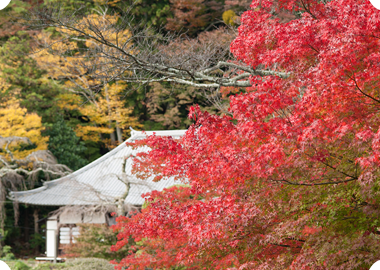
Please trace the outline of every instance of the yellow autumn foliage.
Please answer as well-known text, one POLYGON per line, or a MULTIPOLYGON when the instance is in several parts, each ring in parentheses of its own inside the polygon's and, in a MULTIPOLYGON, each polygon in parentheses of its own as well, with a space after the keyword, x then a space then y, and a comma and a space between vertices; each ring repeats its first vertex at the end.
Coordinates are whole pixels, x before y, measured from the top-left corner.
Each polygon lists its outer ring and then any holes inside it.
POLYGON ((99 134, 108 134, 114 131, 112 129, 105 127, 93 125, 94 126, 89 126, 77 125, 76 129, 75 130, 76 135, 86 141, 92 141, 96 142, 100 141, 101 138, 100 138, 99 134))
MULTIPOLYGON (((63 78, 71 78, 71 83, 66 85, 75 88, 79 87, 85 89, 92 85, 97 85, 101 82, 88 78, 88 67, 96 67, 98 75, 107 70, 107 75, 112 75, 112 63, 99 56, 95 57, 90 54, 82 54, 83 50, 79 50, 78 42, 83 42, 86 46, 87 51, 95 50, 100 47, 108 53, 113 54, 119 50, 110 46, 103 45, 99 40, 107 40, 108 43, 112 43, 116 46, 123 47, 124 50, 128 50, 133 44, 130 42, 131 34, 128 29, 116 31, 113 26, 118 22, 118 15, 108 15, 90 14, 77 22, 74 26, 77 30, 94 37, 93 39, 77 39, 73 40, 71 37, 78 33, 71 29, 59 29, 44 31, 40 32, 37 36, 40 44, 45 44, 49 49, 42 50, 36 49, 34 57, 40 67, 48 71, 50 76, 56 79, 63 78), (86 62, 85 68, 81 63, 86 62)), ((134 53, 131 49, 130 53, 134 53)))
MULTIPOLYGON (((35 151, 42 150, 47 150, 47 145, 48 137, 44 137, 40 134, 44 129, 42 125, 41 118, 37 114, 31 113, 27 113, 26 109, 20 107, 19 102, 15 98, 11 98, 11 99, 7 101, 0 104, 0 137, 27 137, 31 142, 35 146, 31 149, 24 150, 19 143, 13 143, 8 147, 13 153, 14 157, 19 159, 24 158, 28 155, 35 151)), ((5 148, 6 145, 2 145, 2 152, 6 153, 5 148)))
MULTIPOLYGON (((103 45, 99 40, 105 40, 132 52, 131 33, 128 29, 115 31, 115 27, 119 19, 118 14, 112 15, 96 13, 88 15, 77 22, 74 26, 77 30, 95 38, 81 38, 71 39, 79 33, 72 29, 50 29, 40 32, 37 37, 40 43, 48 45, 49 49, 38 50, 34 57, 40 67, 48 71, 49 76, 58 80, 64 80, 64 87, 72 92, 61 95, 62 107, 66 109, 77 110, 89 119, 88 123, 79 124, 76 129, 76 134, 84 140, 99 141, 102 134, 113 134, 116 130, 129 130, 128 126, 139 127, 138 119, 130 116, 133 109, 125 108, 121 93, 127 86, 122 83, 108 83, 93 77, 91 72, 95 72, 98 77, 105 77, 114 76, 118 71, 108 59, 91 52, 100 50, 113 55, 119 52, 115 47, 103 45)), ((99 5, 117 3, 118 1, 107 2, 102 0, 97 0, 99 5)))
POLYGON ((238 18, 236 14, 233 10, 229 10, 225 11, 222 15, 222 18, 226 25, 232 25, 232 26, 236 25, 236 21, 238 18))
POLYGON ((114 1, 110 0, 94 0, 95 3, 99 5, 107 5, 114 6, 118 3, 122 1, 120 0, 112 0, 114 1))
POLYGON ((80 105, 82 102, 81 98, 79 96, 69 92, 65 92, 60 94, 56 97, 58 98, 60 102, 56 105, 58 106, 62 109, 70 111, 74 111, 79 109, 80 105))
POLYGON ((116 127, 118 127, 123 130, 127 129, 130 126, 141 127, 137 118, 129 116, 132 112, 132 108, 125 108, 121 96, 121 92, 125 89, 125 84, 121 83, 115 83, 111 85, 106 85, 98 95, 96 100, 94 102, 78 108, 82 114, 87 116, 94 125, 85 127, 81 126, 77 126, 76 132, 77 136, 81 137, 85 140, 97 141, 99 138, 98 133, 104 133, 108 134, 113 133, 116 127))

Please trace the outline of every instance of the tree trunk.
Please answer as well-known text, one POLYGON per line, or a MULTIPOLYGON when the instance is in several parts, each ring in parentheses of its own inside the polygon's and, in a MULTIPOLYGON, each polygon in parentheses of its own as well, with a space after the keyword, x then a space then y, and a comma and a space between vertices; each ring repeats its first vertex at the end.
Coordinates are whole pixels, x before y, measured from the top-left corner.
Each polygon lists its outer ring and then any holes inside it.
MULTIPOLYGON (((39 219, 38 214, 38 208, 34 208, 33 216, 34 220, 34 233, 35 235, 39 233, 38 222, 39 219)), ((35 250, 36 253, 39 252, 39 247, 37 246, 36 245, 35 250)))
MULTIPOLYGON (((108 85, 105 85, 105 97, 107 102, 108 110, 109 124, 109 128, 112 129, 113 129, 112 124, 111 115, 112 111, 111 113, 110 101, 108 91, 108 85)), ((113 131, 110 135, 111 140, 111 144, 114 145, 116 141, 116 137, 114 132, 113 131)))
POLYGON ((23 223, 24 229, 24 241, 27 242, 29 241, 29 218, 28 211, 25 211, 24 214, 24 225, 23 223))
MULTIPOLYGON (((110 135, 112 145, 114 145, 116 141, 115 131, 114 133, 113 131, 110 135)), ((112 127, 110 123, 109 128, 111 128, 112 127)))
POLYGON ((34 222, 34 233, 38 233, 38 208, 34 208, 33 214, 34 222))
POLYGON ((39 221, 38 214, 38 208, 35 208, 33 213, 34 221, 34 232, 35 234, 39 233, 38 224, 38 219, 39 221))
POLYGON ((121 127, 120 129, 119 124, 120 123, 116 122, 116 129, 117 137, 119 144, 123 143, 122 134, 121 127))

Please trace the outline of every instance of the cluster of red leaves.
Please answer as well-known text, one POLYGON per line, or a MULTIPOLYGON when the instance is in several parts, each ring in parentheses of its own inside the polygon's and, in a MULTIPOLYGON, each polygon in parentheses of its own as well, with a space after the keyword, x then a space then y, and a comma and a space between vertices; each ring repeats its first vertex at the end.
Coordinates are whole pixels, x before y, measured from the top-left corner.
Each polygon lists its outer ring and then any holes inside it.
POLYGON ((245 92, 231 97, 230 108, 233 117, 221 117, 203 113, 195 106, 189 114, 196 122, 180 141, 152 136, 139 143, 149 145, 153 150, 147 154, 140 155, 136 160, 136 171, 143 177, 148 173, 187 179, 191 187, 174 187, 165 191, 147 194, 148 207, 131 218, 120 218, 117 227, 123 230, 115 249, 124 245, 130 236, 143 243, 119 263, 118 267, 127 266, 131 269, 183 267, 198 269, 368 269, 380 256, 378 247, 380 220, 380 128, 380 11, 376 10, 368 0, 334 0, 330 1, 294 0, 254 0, 250 10, 243 14, 238 36, 230 47, 236 58, 254 67, 266 68, 288 73, 287 77, 251 77, 253 86, 245 92))

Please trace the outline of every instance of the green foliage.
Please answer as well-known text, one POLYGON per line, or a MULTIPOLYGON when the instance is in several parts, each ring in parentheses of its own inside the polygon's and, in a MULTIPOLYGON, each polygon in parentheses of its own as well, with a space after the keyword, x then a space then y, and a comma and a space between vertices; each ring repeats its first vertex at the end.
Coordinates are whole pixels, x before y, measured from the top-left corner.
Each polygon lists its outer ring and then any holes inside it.
POLYGON ((9 233, 8 231, 0 228, 0 257, 4 256, 3 255, 3 252, 1 248, 1 246, 8 235, 9 233))
POLYGON ((9 246, 7 245, 3 247, 2 252, 2 257, 1 259, 5 261, 15 260, 16 258, 15 256, 11 251, 12 248, 9 246))
POLYGON ((58 264, 50 263, 40 263, 42 264, 38 264, 35 268, 34 266, 33 270, 52 270, 67 269, 65 264, 57 263, 58 264))
POLYGON ((158 29, 166 24, 168 19, 172 14, 170 10, 169 0, 156 1, 154 0, 143 0, 133 1, 129 0, 127 5, 133 5, 133 8, 131 9, 131 13, 134 17, 135 23, 145 27, 155 27, 158 29))
POLYGON ((12 12, 12 11, 18 14, 20 14, 27 11, 30 7, 30 3, 27 1, 16 0, 12 0, 12 2, 5 6, 3 10, 1 11, 8 12, 12 12))
POLYGON ((63 1, 57 0, 44 0, 44 1, 43 5, 49 7, 53 7, 57 8, 58 7, 64 12, 74 12, 78 15, 85 15, 89 13, 89 10, 94 9, 95 5, 94 1, 82 0, 67 0, 63 1))
POLYGON ((84 145, 76 135, 72 128, 68 126, 61 116, 54 124, 47 125, 46 135, 49 135, 48 148, 53 154, 57 159, 60 164, 64 164, 73 170, 77 170, 87 164, 87 162, 80 154, 87 150, 84 145))
POLYGON ((46 243, 46 239, 44 235, 39 233, 36 233, 32 235, 30 241, 29 240, 30 246, 30 247, 34 249, 39 248, 40 250, 44 250, 45 248, 46 243))
POLYGON ((188 86, 176 85, 172 85, 168 83, 153 83, 146 96, 147 97, 146 104, 148 114, 150 122, 148 122, 153 129, 186 129, 193 122, 187 118, 188 108, 193 105, 198 104, 205 105, 201 108, 204 108, 207 102, 198 89, 188 86))
POLYGON ((103 269, 107 270, 110 269, 114 269, 112 265, 107 260, 95 258, 85 258, 67 259, 66 262, 60 262, 56 263, 50 262, 37 262, 35 259, 31 258, 27 260, 18 260, 6 261, 7 265, 9 266, 11 270, 77 270, 82 269, 86 270, 93 269, 103 269))
MULTIPOLYGON (((39 234, 34 234, 33 213, 33 206, 26 206, 23 204, 19 204, 19 211, 21 219, 19 220, 18 225, 15 225, 14 212, 12 203, 10 202, 5 204, 6 212, 6 216, 4 230, 5 234, 3 234, 4 238, 3 239, 5 245, 11 246, 14 254, 31 255, 31 256, 38 255, 33 252, 45 252, 45 241, 44 237, 46 236, 45 228, 46 230, 46 221, 40 221, 39 234), (26 238, 25 235, 30 235, 30 237, 26 238), (28 221, 29 223, 25 222, 28 221)), ((42 219, 47 217, 50 212, 56 210, 58 207, 52 207, 38 206, 39 219, 40 217, 42 219)), ((0 253, 0 257, 2 256, 0 253)))
POLYGON ((82 154, 85 159, 89 161, 87 162, 91 162, 97 159, 102 156, 103 152, 102 154, 101 150, 104 150, 103 145, 100 143, 95 142, 91 141, 85 141, 83 142, 86 149, 82 154))
POLYGON ((11 37, 15 35, 16 33, 22 29, 22 25, 13 23, 14 18, 17 17, 21 17, 23 13, 27 11, 30 7, 30 3, 26 1, 16 0, 12 0, 11 2, 5 9, 1 10, 0 23, 0 45, 1 43, 6 41, 11 37))
POLYGON ((160 123, 151 120, 146 104, 147 104, 147 94, 149 91, 150 87, 145 86, 141 86, 131 83, 129 87, 135 89, 126 95, 125 100, 125 106, 133 109, 132 115, 138 117, 140 123, 143 123, 143 130, 163 130, 164 126, 160 123))
POLYGON ((32 269, 32 268, 23 262, 22 261, 18 261, 13 265, 12 270, 28 270, 32 269))
POLYGON ((27 55, 30 53, 30 37, 24 32, 18 32, 16 36, 10 37, 4 45, 0 47, 0 78, 11 86, 0 96, 0 100, 6 96, 16 96, 20 101, 20 105, 28 110, 29 113, 33 112, 38 114, 42 118, 42 122, 54 122, 54 116, 59 115, 62 110, 57 104, 59 103, 58 96, 62 90, 59 87, 46 77, 46 72, 37 67, 36 61, 27 55))

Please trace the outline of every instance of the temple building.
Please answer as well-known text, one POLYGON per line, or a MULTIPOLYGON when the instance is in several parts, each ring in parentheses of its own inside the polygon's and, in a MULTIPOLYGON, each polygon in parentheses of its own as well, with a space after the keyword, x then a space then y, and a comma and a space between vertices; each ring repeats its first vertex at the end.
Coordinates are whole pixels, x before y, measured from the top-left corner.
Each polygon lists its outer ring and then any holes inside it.
POLYGON ((31 205, 57 206, 61 209, 51 214, 47 220, 46 233, 46 258, 38 258, 46 260, 58 260, 63 245, 75 242, 75 236, 79 234, 77 223, 115 224, 115 218, 109 214, 114 211, 120 215, 125 215, 131 210, 140 208, 144 202, 143 194, 155 190, 161 190, 180 183, 172 178, 165 178, 158 182, 152 182, 154 176, 146 179, 139 179, 131 173, 132 165, 132 157, 141 152, 150 151, 147 146, 132 149, 126 142, 134 142, 150 135, 163 136, 170 136, 177 140, 185 134, 186 130, 155 131, 148 131, 144 132, 132 130, 130 138, 103 156, 82 168, 68 175, 52 181, 48 181, 41 187, 26 191, 10 192, 10 198, 16 202, 31 205))

